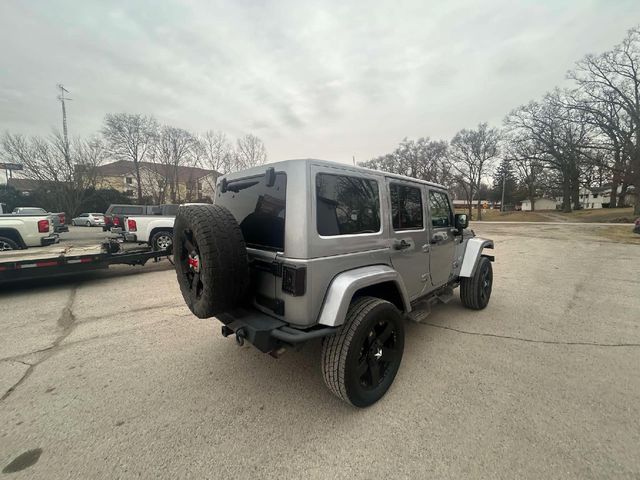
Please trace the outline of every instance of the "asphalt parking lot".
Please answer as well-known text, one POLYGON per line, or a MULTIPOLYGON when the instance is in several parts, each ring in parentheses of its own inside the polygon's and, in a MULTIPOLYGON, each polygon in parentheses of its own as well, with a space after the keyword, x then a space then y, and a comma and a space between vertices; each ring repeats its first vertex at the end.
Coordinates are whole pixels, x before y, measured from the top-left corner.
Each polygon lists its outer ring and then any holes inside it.
POLYGON ((476 233, 496 240, 495 289, 486 311, 463 310, 458 298, 434 309, 426 324, 407 324, 405 355, 394 385, 382 400, 366 410, 355 410, 332 396, 322 383, 318 342, 276 360, 221 336, 218 322, 195 319, 184 305, 170 265, 165 261, 142 268, 123 266, 77 278, 0 288, 0 467, 12 478, 331 478, 640 478, 640 246, 599 241, 597 236, 579 236, 571 225, 474 225, 476 233))

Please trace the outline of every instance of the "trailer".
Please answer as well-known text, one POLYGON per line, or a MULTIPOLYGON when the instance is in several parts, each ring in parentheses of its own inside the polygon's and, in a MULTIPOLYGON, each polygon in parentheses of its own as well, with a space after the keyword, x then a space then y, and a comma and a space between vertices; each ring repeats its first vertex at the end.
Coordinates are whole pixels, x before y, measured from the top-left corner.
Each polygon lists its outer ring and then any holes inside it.
POLYGON ((121 243, 114 239, 108 239, 104 242, 96 245, 82 246, 62 246, 58 244, 46 247, 0 252, 0 283, 81 273, 93 270, 105 269, 114 264, 143 265, 149 260, 158 261, 164 257, 170 257, 171 251, 155 251, 148 247, 125 248, 121 243))

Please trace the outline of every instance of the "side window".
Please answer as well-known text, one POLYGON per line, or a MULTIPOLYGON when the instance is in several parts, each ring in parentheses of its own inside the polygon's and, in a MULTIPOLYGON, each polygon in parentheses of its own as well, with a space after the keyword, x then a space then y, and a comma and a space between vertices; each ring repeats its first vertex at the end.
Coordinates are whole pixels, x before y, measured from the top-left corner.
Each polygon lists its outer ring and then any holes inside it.
POLYGON ((319 173, 316 178, 317 230, 320 235, 326 236, 371 233, 380 231, 380 206, 378 182, 368 179, 342 175, 319 173))
POLYGON ((389 187, 390 189, 392 223, 393 229, 397 231, 402 230, 418 230, 423 228, 423 210, 421 194, 421 189, 399 184, 391 183, 389 187))
POLYGON ((429 191, 429 204, 432 226, 437 228, 448 227, 452 226, 452 214, 451 209, 447 195, 445 193, 436 191, 429 191))
POLYGON ((116 214, 121 214, 123 211, 123 207, 114 207, 111 213, 115 215, 116 214))

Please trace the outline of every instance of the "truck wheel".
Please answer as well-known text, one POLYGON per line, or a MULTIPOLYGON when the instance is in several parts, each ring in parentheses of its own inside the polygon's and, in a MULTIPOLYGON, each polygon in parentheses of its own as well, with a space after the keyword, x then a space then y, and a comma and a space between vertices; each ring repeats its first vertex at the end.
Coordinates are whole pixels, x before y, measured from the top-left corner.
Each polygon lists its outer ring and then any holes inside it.
POLYGON ((394 305, 387 301, 371 297, 362 297, 353 301, 348 311, 346 320, 337 334, 324 339, 321 360, 323 377, 327 386, 336 396, 357 407, 367 407, 382 398, 394 380, 402 359, 404 344, 404 328, 402 315, 394 305))
POLYGON ((491 261, 486 257, 482 256, 472 277, 462 278, 460 285, 460 295, 463 305, 467 308, 478 310, 484 309, 487 305, 491 296, 493 277, 491 261))
POLYGON ((200 318, 208 318, 236 307, 244 297, 249 283, 248 257, 242 233, 234 217, 226 208, 216 205, 192 205, 179 207, 174 226, 173 253, 178 282, 185 302, 194 315, 200 318))
POLYGON ((151 239, 151 245, 153 250, 157 251, 164 250, 171 252, 173 243, 173 233, 169 231, 159 231, 154 234, 151 239))
POLYGON ((6 251, 15 250, 19 249, 18 245, 12 240, 8 238, 4 237, 0 237, 0 251, 6 251))

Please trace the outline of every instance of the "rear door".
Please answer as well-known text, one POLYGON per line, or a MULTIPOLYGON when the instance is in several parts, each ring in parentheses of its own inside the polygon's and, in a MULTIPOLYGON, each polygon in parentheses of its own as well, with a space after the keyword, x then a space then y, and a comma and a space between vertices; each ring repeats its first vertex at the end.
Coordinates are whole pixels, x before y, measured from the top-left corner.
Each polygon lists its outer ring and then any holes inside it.
POLYGON ((391 261, 394 267, 401 275, 410 298, 412 300, 418 297, 427 289, 429 265, 427 230, 425 225, 423 189, 419 185, 390 178, 387 181, 390 205, 391 243, 391 261))
POLYGON ((447 193, 443 191, 429 188, 428 191, 428 199, 430 227, 430 235, 429 239, 430 247, 430 259, 429 259, 431 282, 433 287, 440 287, 448 282, 452 271, 452 265, 454 257, 455 243, 455 237, 453 227, 453 211, 447 193))

